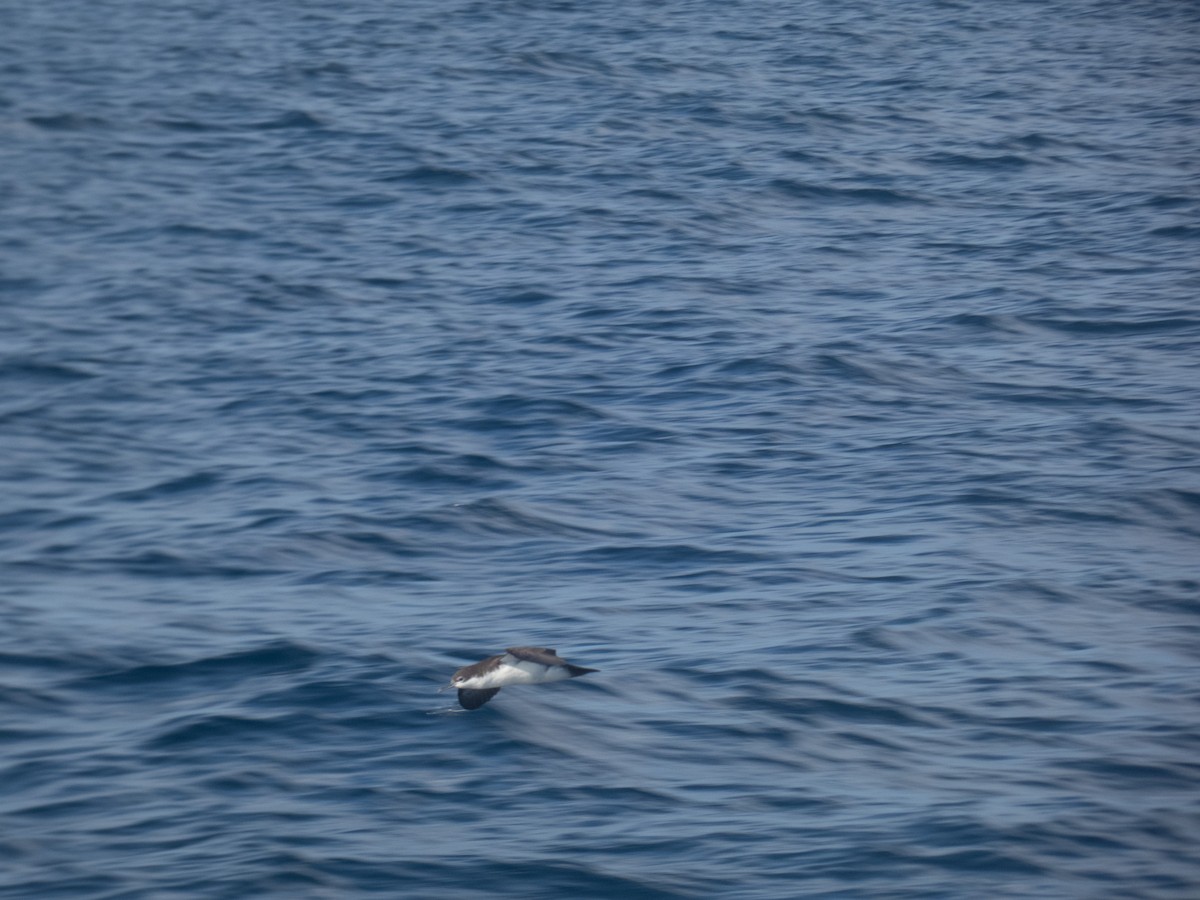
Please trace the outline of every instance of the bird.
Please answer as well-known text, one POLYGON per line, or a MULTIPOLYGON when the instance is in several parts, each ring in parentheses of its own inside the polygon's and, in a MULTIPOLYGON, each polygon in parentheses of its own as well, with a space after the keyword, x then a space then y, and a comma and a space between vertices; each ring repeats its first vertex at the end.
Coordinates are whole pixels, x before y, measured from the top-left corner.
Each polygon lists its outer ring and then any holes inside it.
POLYGON ((459 703, 464 709, 474 710, 488 702, 503 686, 547 683, 581 676, 599 670, 574 665, 559 657, 554 649, 538 647, 510 647, 506 652, 460 668, 454 673, 448 686, 457 689, 459 703))

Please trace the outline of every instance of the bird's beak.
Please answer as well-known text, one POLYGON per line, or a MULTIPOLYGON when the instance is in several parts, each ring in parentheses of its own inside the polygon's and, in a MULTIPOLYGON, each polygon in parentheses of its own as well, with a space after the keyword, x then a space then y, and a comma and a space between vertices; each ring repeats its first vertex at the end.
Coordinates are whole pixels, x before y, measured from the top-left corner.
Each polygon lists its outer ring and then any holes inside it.
POLYGON ((446 684, 438 689, 438 693, 442 693, 446 690, 450 689, 454 686, 451 684, 446 684))

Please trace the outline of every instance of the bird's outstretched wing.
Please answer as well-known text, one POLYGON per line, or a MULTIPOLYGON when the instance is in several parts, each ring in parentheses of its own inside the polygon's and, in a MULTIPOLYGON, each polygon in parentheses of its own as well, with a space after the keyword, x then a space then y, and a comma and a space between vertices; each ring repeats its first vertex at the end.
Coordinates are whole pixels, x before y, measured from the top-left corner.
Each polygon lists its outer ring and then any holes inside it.
POLYGON ((477 709, 489 701, 495 694, 499 692, 500 688, 491 688, 487 689, 458 689, 458 699, 460 704, 464 709, 471 710, 477 709))

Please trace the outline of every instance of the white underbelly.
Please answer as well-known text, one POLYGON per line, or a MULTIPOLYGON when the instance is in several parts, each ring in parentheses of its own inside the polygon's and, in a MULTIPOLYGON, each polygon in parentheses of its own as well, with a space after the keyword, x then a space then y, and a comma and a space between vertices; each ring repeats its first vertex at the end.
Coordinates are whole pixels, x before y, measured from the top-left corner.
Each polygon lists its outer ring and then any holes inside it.
POLYGON ((549 667, 526 661, 516 661, 512 663, 502 662, 494 669, 478 679, 473 679, 471 688, 489 688, 525 684, 536 684, 566 679, 570 675, 563 666, 549 667))

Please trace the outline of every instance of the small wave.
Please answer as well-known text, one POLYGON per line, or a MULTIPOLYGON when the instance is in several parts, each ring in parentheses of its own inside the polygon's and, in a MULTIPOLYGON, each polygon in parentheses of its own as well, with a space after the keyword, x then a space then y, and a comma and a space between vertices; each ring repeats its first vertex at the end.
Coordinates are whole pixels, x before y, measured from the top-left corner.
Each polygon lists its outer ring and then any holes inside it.
POLYGON ((1135 335, 1154 333, 1166 333, 1200 331, 1200 319, 1186 316, 1175 316, 1139 319, 1077 318, 1072 319, 1028 316, 1019 316, 1019 320, 1029 326, 1064 334, 1119 338, 1135 335))
POLYGON ((537 396, 509 393, 483 399, 470 401, 469 406, 495 419, 513 419, 543 421, 548 419, 556 421, 597 421, 605 419, 606 415, 599 409, 580 400, 559 397, 537 396))
POLYGON ((303 645, 287 641, 280 641, 231 653, 176 662, 136 664, 123 669, 83 677, 70 683, 73 687, 89 689, 113 689, 177 687, 193 683, 210 687, 216 684, 237 682, 245 679, 306 670, 314 664, 320 655, 317 651, 303 645))
POLYGON ((236 227, 213 227, 188 223, 175 223, 162 229, 163 233, 186 238, 201 238, 222 241, 251 241, 260 237, 260 233, 254 230, 236 227))
POLYGON ((599 525, 566 517, 562 514, 537 511, 532 506, 494 497, 454 504, 404 520, 410 526, 442 532, 449 530, 470 534, 486 534, 501 537, 520 537, 543 536, 563 538, 577 538, 612 537, 614 532, 599 525))
POLYGON ((198 472, 165 480, 146 488, 112 494, 110 499, 123 502, 143 502, 195 491, 207 490, 221 483, 221 477, 214 472, 198 472))
POLYGON ((67 383, 94 378, 95 374, 77 365, 31 359, 24 360, 10 359, 0 365, 0 379, 19 384, 32 384, 47 385, 67 383))
POLYGON ((477 180, 476 176, 464 170, 453 168, 425 165, 412 168, 393 176, 380 180, 407 182, 427 187, 455 187, 465 185, 477 180))
POLYGON ((1014 154, 1006 154, 993 156, 958 153, 936 153, 922 158, 923 162, 933 167, 947 167, 963 169, 977 169, 985 171, 1008 170, 1022 169, 1030 165, 1031 161, 1023 156, 1014 154))
POLYGON ((819 203, 889 206, 927 203, 924 199, 912 193, 884 188, 866 187, 837 187, 780 178, 770 182, 769 186, 772 191, 790 198, 807 200, 819 203))
POLYGON ((302 110, 292 110, 283 113, 273 118, 256 123, 250 127, 255 130, 304 129, 315 129, 323 127, 321 120, 312 114, 302 110))
POLYGON ((580 560, 628 565, 676 567, 682 565, 697 566, 743 565, 763 561, 772 558, 761 554, 745 551, 706 548, 698 545, 677 543, 669 544, 651 544, 604 545, 583 550, 577 555, 580 560))
POLYGON ((381 458, 395 454, 422 458, 418 464, 393 470, 389 467, 382 467, 368 475, 369 480, 410 484, 414 486, 481 489, 494 491, 515 485, 524 468, 507 463, 497 456, 480 453, 464 453, 452 455, 417 446, 389 449, 380 453, 381 458))
POLYGON ((515 60, 522 71, 553 76, 610 75, 613 71, 612 67, 597 57, 578 53, 555 51, 527 51, 516 55, 515 60))
POLYGON ((290 742, 312 734, 315 721, 312 716, 292 713, 272 716, 259 716, 224 714, 188 716, 167 726, 158 727, 157 733, 143 742, 144 749, 150 751, 164 751, 193 747, 209 752, 218 747, 241 747, 258 743, 266 739, 277 738, 290 742))
POLYGON ((26 121, 30 124, 47 131, 77 131, 92 130, 107 127, 109 123, 103 118, 91 115, 76 113, 61 113, 28 117, 26 121))
POLYGON ((1151 230, 1150 235, 1157 237, 1162 237, 1177 240, 1195 240, 1200 239, 1200 226, 1180 224, 1176 225, 1159 227, 1151 230))

